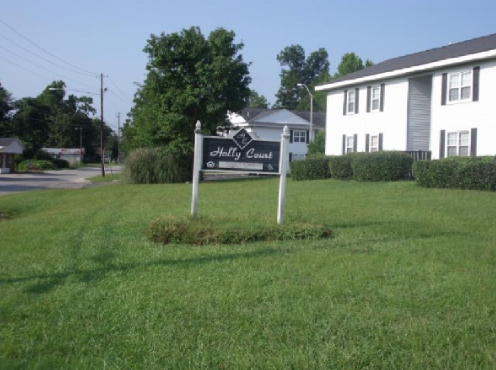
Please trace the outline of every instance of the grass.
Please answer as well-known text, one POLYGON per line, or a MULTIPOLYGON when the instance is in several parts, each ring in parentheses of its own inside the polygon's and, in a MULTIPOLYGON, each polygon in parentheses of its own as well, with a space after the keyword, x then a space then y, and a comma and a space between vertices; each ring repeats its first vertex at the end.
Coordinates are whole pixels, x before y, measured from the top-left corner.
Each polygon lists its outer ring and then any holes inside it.
MULTIPOLYGON (((158 217, 188 215, 191 199, 191 185, 119 185, 77 190, 60 190, 14 194, 1 197, 0 211, 13 217, 0 221, 0 369, 98 369, 199 369, 496 369, 496 249, 496 193, 418 188, 412 183, 361 183, 326 180, 305 182, 288 181, 286 211, 287 221, 324 222, 332 226, 334 238, 312 241, 267 242, 233 246, 156 245, 147 241, 144 231, 158 217)), ((248 223, 277 216, 277 179, 251 179, 200 184, 199 214, 214 217, 240 216, 248 223)))

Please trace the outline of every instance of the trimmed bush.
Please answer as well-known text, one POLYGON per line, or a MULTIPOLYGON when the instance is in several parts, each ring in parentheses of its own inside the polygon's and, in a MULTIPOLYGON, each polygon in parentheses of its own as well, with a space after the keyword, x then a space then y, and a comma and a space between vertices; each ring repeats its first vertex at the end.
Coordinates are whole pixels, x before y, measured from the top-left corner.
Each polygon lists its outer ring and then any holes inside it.
POLYGON ((395 151, 377 151, 379 152, 363 153, 355 153, 351 163, 353 174, 353 178, 358 181, 396 181, 408 179, 414 161, 410 155, 403 152, 395 151))
POLYGON ((131 152, 127 158, 122 176, 122 182, 130 184, 174 183, 190 181, 192 176, 193 152, 185 148, 171 147, 165 147, 163 148, 147 148, 137 149, 131 152))
POLYGON ((350 179, 353 177, 353 173, 351 164, 353 156, 352 153, 341 156, 336 156, 330 157, 329 162, 329 166, 331 177, 337 179, 350 179))
POLYGON ((307 158, 303 160, 295 161, 290 163, 290 167, 291 175, 292 179, 297 181, 304 180, 311 180, 331 178, 329 167, 329 157, 323 156, 313 156, 307 158))
POLYGON ((418 185, 422 187, 431 188, 454 188, 472 190, 483 190, 496 191, 496 157, 451 157, 445 159, 430 161, 419 161, 414 164, 413 169, 414 176, 418 185))
POLYGON ((154 242, 165 244, 188 244, 197 245, 220 244, 243 244, 252 242, 267 241, 302 240, 309 240, 332 237, 332 231, 328 226, 308 223, 288 223, 281 225, 260 221, 253 222, 244 220, 213 218, 202 217, 195 219, 188 217, 165 217, 152 222, 147 231, 148 238, 154 242))
POLYGON ((22 172, 33 171, 53 170, 57 168, 56 167, 54 163, 50 161, 46 160, 26 160, 22 162, 21 162, 18 167, 18 171, 22 172))
POLYGON ((70 168, 69 162, 67 160, 55 158, 52 158, 50 161, 57 167, 55 168, 61 169, 70 168))

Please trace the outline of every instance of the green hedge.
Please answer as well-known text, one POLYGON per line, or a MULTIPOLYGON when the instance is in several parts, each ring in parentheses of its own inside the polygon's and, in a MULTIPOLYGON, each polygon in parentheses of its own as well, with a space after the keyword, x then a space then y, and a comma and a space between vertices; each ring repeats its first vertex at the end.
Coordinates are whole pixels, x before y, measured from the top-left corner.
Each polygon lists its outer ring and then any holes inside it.
POLYGON ((330 170, 332 178, 343 179, 353 179, 359 181, 397 181, 409 178, 412 166, 413 160, 407 153, 396 151, 381 151, 377 152, 355 152, 340 156, 331 157, 329 163, 330 170))
POLYGON ((323 156, 313 156, 303 160, 295 161, 290 163, 290 170, 292 179, 298 181, 303 180, 307 180, 326 179, 331 177, 329 166, 329 157, 323 156))
POLYGON ((356 153, 352 157, 351 165, 353 173, 353 179, 360 181, 396 181, 408 179, 412 168, 413 160, 409 154, 397 151, 377 151, 379 152, 363 153, 356 153))
POLYGON ((52 170, 57 169, 56 165, 51 161, 45 160, 25 160, 20 163, 18 167, 18 171, 23 172, 31 171, 35 171, 52 170))
POLYGON ((417 183, 419 186, 429 188, 454 188, 472 190, 483 190, 496 191, 496 157, 452 157, 444 159, 432 161, 419 161, 414 164, 413 169, 413 173, 417 183))
POLYGON ((337 179, 350 179, 353 177, 353 173, 351 165, 353 155, 351 153, 346 155, 340 156, 336 156, 330 157, 329 162, 329 166, 331 177, 337 179))

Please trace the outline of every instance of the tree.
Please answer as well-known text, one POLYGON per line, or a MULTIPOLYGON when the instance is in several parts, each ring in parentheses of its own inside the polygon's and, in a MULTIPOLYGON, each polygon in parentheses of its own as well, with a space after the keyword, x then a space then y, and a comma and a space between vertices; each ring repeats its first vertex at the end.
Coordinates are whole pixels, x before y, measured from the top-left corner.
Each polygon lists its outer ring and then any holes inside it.
POLYGON ((269 107, 269 103, 264 95, 259 95, 255 90, 251 90, 248 103, 248 107, 251 108, 257 108, 268 109, 269 107))
POLYGON ((325 152, 325 141, 326 135, 324 130, 319 130, 315 136, 315 140, 309 143, 308 146, 308 150, 307 154, 310 156, 311 155, 315 155, 324 154, 325 152))
POLYGON ((10 120, 10 115, 9 117, 10 112, 14 109, 13 101, 11 95, 7 90, 2 87, 1 82, 0 84, 0 127, 2 127, 2 122, 10 120))
POLYGON ((301 83, 307 85, 312 92, 317 80, 329 74, 329 65, 327 52, 323 47, 312 53, 306 59, 305 52, 302 46, 298 45, 292 45, 282 50, 277 56, 277 59, 283 68, 280 75, 281 79, 281 86, 276 94, 277 100, 275 106, 281 108, 292 110, 309 110, 310 103, 308 93, 305 89, 299 88, 296 84, 301 83))
POLYGON ((351 73, 361 70, 374 64, 371 60, 367 59, 364 66, 362 59, 353 52, 348 52, 350 53, 346 53, 342 56, 340 64, 338 65, 337 72, 334 77, 339 78, 351 73))
POLYGON ((250 93, 249 85, 251 81, 248 70, 249 64, 245 63, 241 54, 243 43, 234 43, 235 33, 221 28, 212 31, 206 39, 198 27, 192 27, 179 33, 152 35, 144 49, 149 58, 146 68, 148 72, 145 81, 136 94, 130 116, 131 120, 124 125, 123 138, 127 149, 168 145, 176 145, 191 150, 193 146, 193 133, 197 120, 201 121, 203 131, 208 134, 215 134, 217 126, 226 124, 226 111, 238 111, 248 104, 250 93))

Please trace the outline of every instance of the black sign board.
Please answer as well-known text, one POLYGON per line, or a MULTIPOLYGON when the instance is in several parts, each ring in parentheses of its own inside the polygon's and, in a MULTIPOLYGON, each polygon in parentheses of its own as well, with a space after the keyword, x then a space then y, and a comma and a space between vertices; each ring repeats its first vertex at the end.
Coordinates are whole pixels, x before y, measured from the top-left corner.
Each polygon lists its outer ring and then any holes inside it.
POLYGON ((241 129, 233 138, 211 137, 205 137, 203 141, 203 151, 202 170, 216 170, 227 171, 250 172, 266 172, 275 174, 279 173, 280 146, 280 142, 254 140, 245 129, 241 129))

